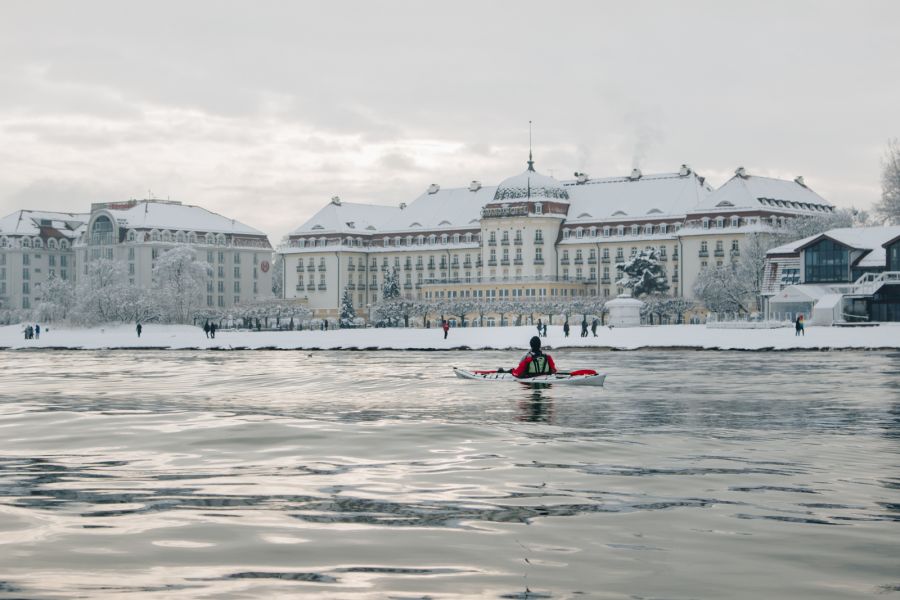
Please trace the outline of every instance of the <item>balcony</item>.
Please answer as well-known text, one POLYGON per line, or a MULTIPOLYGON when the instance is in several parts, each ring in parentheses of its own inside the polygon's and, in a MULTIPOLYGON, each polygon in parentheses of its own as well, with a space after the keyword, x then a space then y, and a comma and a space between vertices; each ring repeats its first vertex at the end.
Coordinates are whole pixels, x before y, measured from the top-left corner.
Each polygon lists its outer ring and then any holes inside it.
POLYGON ((325 272, 326 270, 326 265, 324 264, 320 264, 318 267, 318 271, 321 272, 325 272))
POLYGON ((610 284, 611 281, 609 277, 605 276, 601 278, 601 284, 610 284))
POLYGON ((590 257, 589 259, 588 257, 587 263, 590 265, 596 265, 597 263, 597 259, 594 257, 590 257))
POLYGON ((326 289, 326 284, 320 283, 318 286, 318 290, 321 291, 325 291, 326 289))
POLYGON ((567 258, 564 258, 560 259, 560 264, 563 265, 568 265, 570 264, 570 260, 567 258))
POLYGON ((349 263, 347 267, 347 271, 351 271, 351 272, 356 270, 355 264, 351 263, 349 263))
POLYGON ((314 272, 315 270, 315 266, 313 265, 307 265, 306 270, 308 272, 314 272))
POLYGON ((468 269, 472 268, 472 262, 470 261, 465 261, 463 264, 464 269, 468 269))
POLYGON ((299 263, 296 268, 296 272, 300 273, 304 271, 305 269, 303 265, 299 265, 299 263))
POLYGON ((714 256, 717 257, 724 257, 724 250, 720 249, 716 249, 714 252, 714 256))
POLYGON ((515 258, 513 262, 514 265, 523 265, 523 260, 520 258, 515 258))
POLYGON ((700 250, 698 254, 700 258, 701 257, 708 257, 709 255, 708 251, 704 250, 700 250))
POLYGON ((514 245, 519 246, 523 245, 523 241, 522 238, 516 238, 514 241, 514 245))
POLYGON ((542 258, 535 258, 534 260, 534 264, 537 265, 544 265, 544 259, 542 258))
POLYGON ((604 256, 603 258, 602 256, 601 262, 605 264, 609 264, 610 263, 610 259, 608 256, 604 256))
POLYGON ((674 274, 671 279, 672 282, 676 283, 680 280, 679 279, 677 274, 674 274))
POLYGON ((500 264, 503 266, 509 266, 510 264, 510 260, 507 258, 503 258, 502 260, 501 258, 500 264))
POLYGON ((678 261, 679 259, 679 257, 677 253, 674 253, 672 256, 672 260, 674 261, 678 261))
POLYGON ((510 244, 510 242, 508 238, 505 238, 501 240, 501 245, 504 246, 509 246, 510 244))
POLYGON ((739 257, 740 255, 740 251, 736 249, 732 249, 730 253, 731 257, 739 257))
POLYGON ((315 285, 314 283, 311 283, 307 284, 306 288, 308 291, 312 291, 315 290, 315 285))
POLYGON ((489 259, 488 262, 488 266, 497 266, 497 260, 495 259, 489 259))
POLYGON ((455 261, 451 263, 451 268, 454 269, 459 269, 460 267, 459 262, 455 261))
POLYGON ((487 243, 488 246, 496 246, 497 244, 496 240, 494 239, 489 239, 487 243))
POLYGON ((370 283, 369 286, 369 290, 376 291, 377 291, 378 287, 376 283, 370 283))
POLYGON ((541 237, 535 237, 534 242, 535 245, 541 245, 544 243, 544 239, 541 237))
MULTIPOLYGON (((305 290, 305 286, 301 283, 296 286, 296 291, 300 292, 305 290)), ((211 293, 211 290, 208 290, 208 293, 211 293)))
POLYGON ((583 265, 584 263, 583 259, 581 258, 576 257, 574 261, 574 264, 577 265, 583 265))
POLYGON ((348 290, 355 290, 356 288, 355 284, 353 283, 348 283, 346 287, 347 287, 348 290))
POLYGON ((624 256, 616 256, 615 259, 615 261, 617 264, 624 263, 625 259, 624 260, 624 256))
POLYGON ((436 268, 436 264, 432 262, 430 263, 428 263, 428 268, 429 270, 433 270, 436 268))
POLYGON ((483 263, 481 259, 479 258, 476 262, 476 268, 481 268, 483 265, 483 263))
POLYGON ((421 263, 417 263, 415 269, 415 270, 420 271, 421 271, 424 269, 424 265, 421 263))
POLYGON ((411 282, 405 282, 403 285, 404 289, 412 289, 413 286, 411 282))
POLYGON ((412 264, 411 262, 408 262, 404 263, 404 270, 412 270, 412 264))

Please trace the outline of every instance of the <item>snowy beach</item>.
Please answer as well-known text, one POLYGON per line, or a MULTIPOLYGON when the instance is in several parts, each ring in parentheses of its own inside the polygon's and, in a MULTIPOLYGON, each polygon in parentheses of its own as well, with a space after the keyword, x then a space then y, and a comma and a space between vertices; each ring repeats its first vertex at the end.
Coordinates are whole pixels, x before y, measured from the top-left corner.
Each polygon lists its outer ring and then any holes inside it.
MULTIPOLYGON (((485 328, 452 328, 446 341, 440 329, 390 328, 349 329, 328 331, 218 331, 215 339, 208 339, 201 328, 181 325, 146 325, 139 339, 133 326, 119 325, 86 329, 51 326, 37 339, 25 340, 22 325, 0 326, 0 349, 200 349, 223 350, 245 349, 416 350, 502 349, 527 349, 529 338, 537 332, 533 326, 485 328)), ((700 325, 670 325, 629 328, 599 328, 597 337, 579 338, 579 328, 574 326, 569 338, 564 337, 561 326, 551 326, 543 343, 550 348, 594 348, 614 350, 632 350, 648 348, 714 350, 824 350, 900 348, 900 324, 882 324, 876 327, 843 328, 839 327, 807 327, 805 336, 796 337, 793 328, 759 329, 715 329, 700 325)))

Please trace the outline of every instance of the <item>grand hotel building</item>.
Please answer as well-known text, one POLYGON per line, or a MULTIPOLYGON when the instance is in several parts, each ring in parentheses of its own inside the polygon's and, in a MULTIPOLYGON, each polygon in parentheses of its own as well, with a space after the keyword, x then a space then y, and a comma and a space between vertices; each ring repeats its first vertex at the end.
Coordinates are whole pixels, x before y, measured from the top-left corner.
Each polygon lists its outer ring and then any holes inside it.
POLYGON ((277 251, 284 259, 284 289, 286 298, 305 298, 318 316, 337 316, 344 289, 350 290, 356 308, 369 308, 380 301, 386 272, 396 267, 403 295, 420 300, 464 298, 479 300, 516 299, 549 300, 588 296, 610 297, 622 292, 615 282, 626 259, 647 246, 656 248, 665 267, 672 294, 690 297, 699 269, 739 259, 743 238, 749 233, 776 227, 792 216, 834 211, 834 207, 806 186, 801 177, 791 181, 754 176, 739 168, 730 180, 715 190, 686 164, 673 173, 645 175, 636 169, 628 176, 594 179, 578 172, 574 180, 560 181, 535 171, 532 159, 525 171, 492 187, 473 180, 469 186, 446 189, 434 184, 409 204, 382 206, 344 202, 338 196, 292 233, 277 251))

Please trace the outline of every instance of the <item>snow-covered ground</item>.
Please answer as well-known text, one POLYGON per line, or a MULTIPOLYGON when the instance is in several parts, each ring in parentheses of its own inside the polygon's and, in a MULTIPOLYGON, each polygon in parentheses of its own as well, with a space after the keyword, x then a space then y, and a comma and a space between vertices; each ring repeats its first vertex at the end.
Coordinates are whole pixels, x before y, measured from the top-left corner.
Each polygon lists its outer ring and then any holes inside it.
MULTIPOLYGON (((370 329, 327 331, 281 331, 277 332, 219 331, 215 339, 207 339, 200 327, 145 324, 142 337, 138 339, 133 326, 115 326, 87 329, 57 328, 51 324, 49 330, 43 329, 39 340, 24 340, 22 325, 0 327, 0 348, 68 348, 101 349, 110 348, 291 349, 457 349, 463 347, 475 349, 527 349, 529 339, 536 332, 534 327, 471 328, 451 329, 446 341, 440 329, 370 329)), ((618 349, 662 348, 733 349, 750 350, 900 348, 900 323, 863 328, 807 327, 805 337, 796 337, 793 328, 759 330, 709 329, 702 325, 677 325, 631 328, 599 329, 597 337, 579 338, 579 328, 574 328, 571 337, 565 338, 560 326, 551 326, 543 343, 551 348, 572 347, 592 347, 618 349)))

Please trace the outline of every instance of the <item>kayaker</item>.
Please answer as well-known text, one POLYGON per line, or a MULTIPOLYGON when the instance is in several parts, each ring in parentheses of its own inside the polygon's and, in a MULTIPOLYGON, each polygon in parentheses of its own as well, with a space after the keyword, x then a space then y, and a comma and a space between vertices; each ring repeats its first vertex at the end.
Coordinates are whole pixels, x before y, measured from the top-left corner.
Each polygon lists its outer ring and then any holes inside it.
POLYGON ((523 357, 518 366, 511 371, 512 375, 518 378, 526 378, 538 375, 550 374, 558 372, 551 356, 542 352, 541 347, 541 341, 539 337, 533 336, 530 341, 531 351, 523 357))

